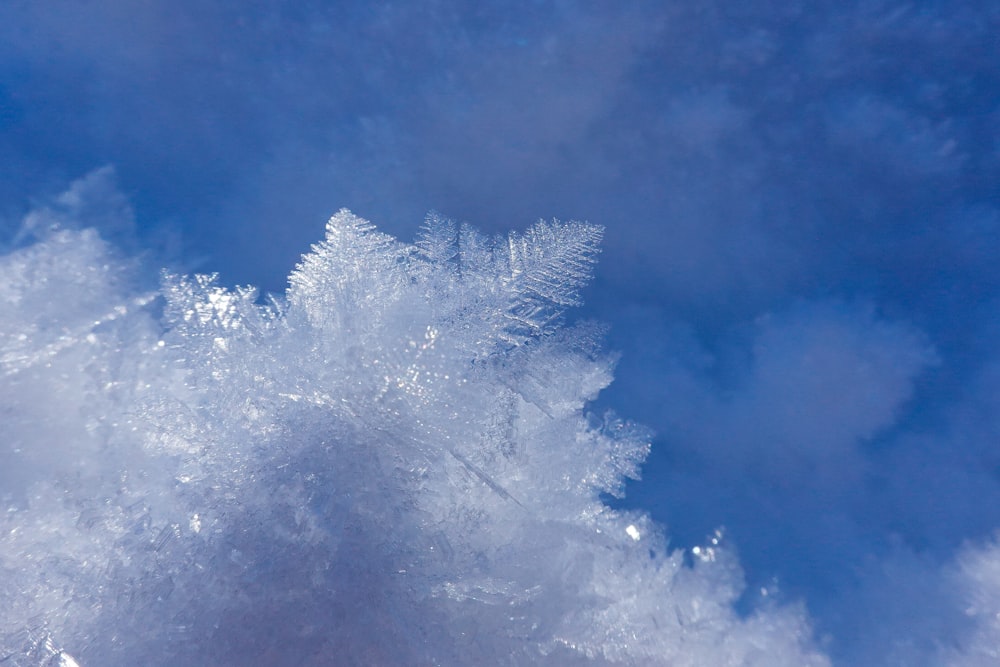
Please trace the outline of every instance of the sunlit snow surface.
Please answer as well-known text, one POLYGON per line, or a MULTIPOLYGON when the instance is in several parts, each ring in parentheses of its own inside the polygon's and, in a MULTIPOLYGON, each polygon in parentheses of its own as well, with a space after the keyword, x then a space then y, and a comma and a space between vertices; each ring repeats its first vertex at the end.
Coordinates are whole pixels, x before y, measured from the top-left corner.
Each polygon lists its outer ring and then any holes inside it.
POLYGON ((400 243, 345 210, 330 219, 325 237, 292 273, 287 294, 264 304, 253 288, 223 289, 212 277, 163 275, 160 287, 144 291, 142 268, 125 260, 92 229, 77 228, 65 215, 42 209, 0 262, 0 404, 5 432, 0 448, 0 481, 5 509, 0 528, 0 665, 469 665, 473 664, 826 665, 799 606, 768 606, 738 615, 733 606, 743 587, 735 556, 723 546, 711 546, 711 558, 689 558, 669 549, 663 531, 640 513, 609 510, 600 494, 617 494, 647 454, 649 433, 612 415, 590 414, 587 405, 611 380, 613 361, 600 347, 601 328, 590 323, 563 327, 561 316, 590 276, 601 237, 600 227, 581 223, 539 223, 524 233, 495 239, 430 215, 415 245, 400 243))

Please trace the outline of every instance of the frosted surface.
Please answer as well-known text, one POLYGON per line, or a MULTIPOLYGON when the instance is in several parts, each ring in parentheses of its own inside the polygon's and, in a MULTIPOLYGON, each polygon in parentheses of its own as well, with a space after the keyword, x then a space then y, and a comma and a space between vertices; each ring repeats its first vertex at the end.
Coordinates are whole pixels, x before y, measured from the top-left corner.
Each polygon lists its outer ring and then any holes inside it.
POLYGON ((0 666, 594 664, 792 667, 827 665, 800 607, 765 604, 740 615, 733 609, 743 582, 734 552, 718 537, 686 555, 670 550, 663 530, 640 513, 609 510, 601 494, 618 494, 647 454, 649 435, 643 428, 587 407, 612 378, 613 358, 602 351, 599 325, 563 325, 564 308, 577 304, 599 249, 601 228, 585 223, 540 222, 525 232, 494 239, 430 215, 414 245, 399 242, 346 210, 331 218, 325 236, 297 266, 283 298, 261 299, 253 288, 224 289, 214 276, 163 275, 159 287, 143 291, 141 270, 123 259, 97 232, 65 219, 27 225, 0 261, 0 404, 5 432, 0 444, 0 666))

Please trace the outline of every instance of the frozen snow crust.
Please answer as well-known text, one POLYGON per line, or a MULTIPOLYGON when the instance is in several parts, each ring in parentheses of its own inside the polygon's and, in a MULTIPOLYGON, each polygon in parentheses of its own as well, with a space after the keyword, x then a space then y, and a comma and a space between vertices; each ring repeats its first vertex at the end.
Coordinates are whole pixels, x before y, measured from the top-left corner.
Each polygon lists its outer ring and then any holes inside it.
POLYGON ((589 278, 602 230, 584 223, 539 223, 524 233, 494 239, 430 215, 415 245, 400 243, 346 210, 330 219, 325 237, 292 273, 287 294, 262 306, 253 288, 224 289, 213 277, 164 275, 160 288, 142 292, 138 272, 94 232, 56 218, 37 225, 0 262, 0 398, 4 431, 0 451, 0 666, 36 665, 347 665, 598 664, 780 667, 829 664, 813 647, 801 608, 773 606, 740 616, 732 607, 742 588, 740 570, 726 545, 710 542, 686 563, 645 516, 608 509, 600 494, 619 494, 647 453, 648 433, 613 416, 589 414, 587 404, 611 381, 613 359, 600 350, 601 328, 590 324, 562 327, 561 314, 589 278))

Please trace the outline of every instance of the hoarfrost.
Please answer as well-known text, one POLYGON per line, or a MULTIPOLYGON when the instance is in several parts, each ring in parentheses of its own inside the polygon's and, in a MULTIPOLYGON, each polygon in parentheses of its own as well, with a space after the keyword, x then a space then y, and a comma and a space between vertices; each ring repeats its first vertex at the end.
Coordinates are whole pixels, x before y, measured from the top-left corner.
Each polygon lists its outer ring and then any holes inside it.
POLYGON ((432 214, 414 245, 398 242, 346 210, 330 219, 325 237, 292 273, 287 294, 262 305, 252 288, 225 289, 211 276, 165 276, 151 295, 137 289, 133 270, 93 230, 62 227, 0 257, 0 402, 6 433, 0 445, 0 494, 0 664, 161 665, 494 664, 827 665, 814 648, 801 609, 773 606, 742 617, 732 607, 742 588, 740 570, 725 544, 713 547, 716 557, 687 565, 647 516, 607 508, 600 494, 621 494, 625 476, 636 476, 650 439, 644 429, 609 415, 590 415, 587 405, 611 381, 613 360, 599 348, 599 326, 561 326, 564 308, 577 304, 598 250, 602 229, 586 223, 539 223, 524 233, 491 239, 432 214))

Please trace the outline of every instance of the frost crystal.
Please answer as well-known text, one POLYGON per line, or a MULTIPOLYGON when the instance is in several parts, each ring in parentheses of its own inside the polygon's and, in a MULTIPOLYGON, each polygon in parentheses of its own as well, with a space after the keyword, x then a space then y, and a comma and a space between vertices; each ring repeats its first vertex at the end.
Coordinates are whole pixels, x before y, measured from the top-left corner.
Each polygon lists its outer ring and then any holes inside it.
POLYGON ((313 665, 430 664, 826 665, 826 659, 809 649, 809 629, 796 609, 769 608, 742 618, 731 609, 741 587, 739 569, 722 545, 712 560, 686 565, 646 516, 608 509, 600 494, 621 492, 624 476, 635 476, 649 445, 645 430, 612 417, 590 415, 586 405, 610 382, 612 361, 599 350, 600 329, 592 325, 561 326, 562 311, 577 303, 597 253, 602 229, 583 223, 539 223, 524 233, 497 240, 431 215, 413 246, 396 241, 345 210, 330 219, 326 236, 293 272, 286 296, 263 305, 252 288, 224 289, 210 276, 164 276, 158 298, 141 296, 123 265, 93 231, 62 229, 0 259, 0 373, 6 437, 0 445, 0 482, 6 509, 0 520, 0 665, 313 665))

